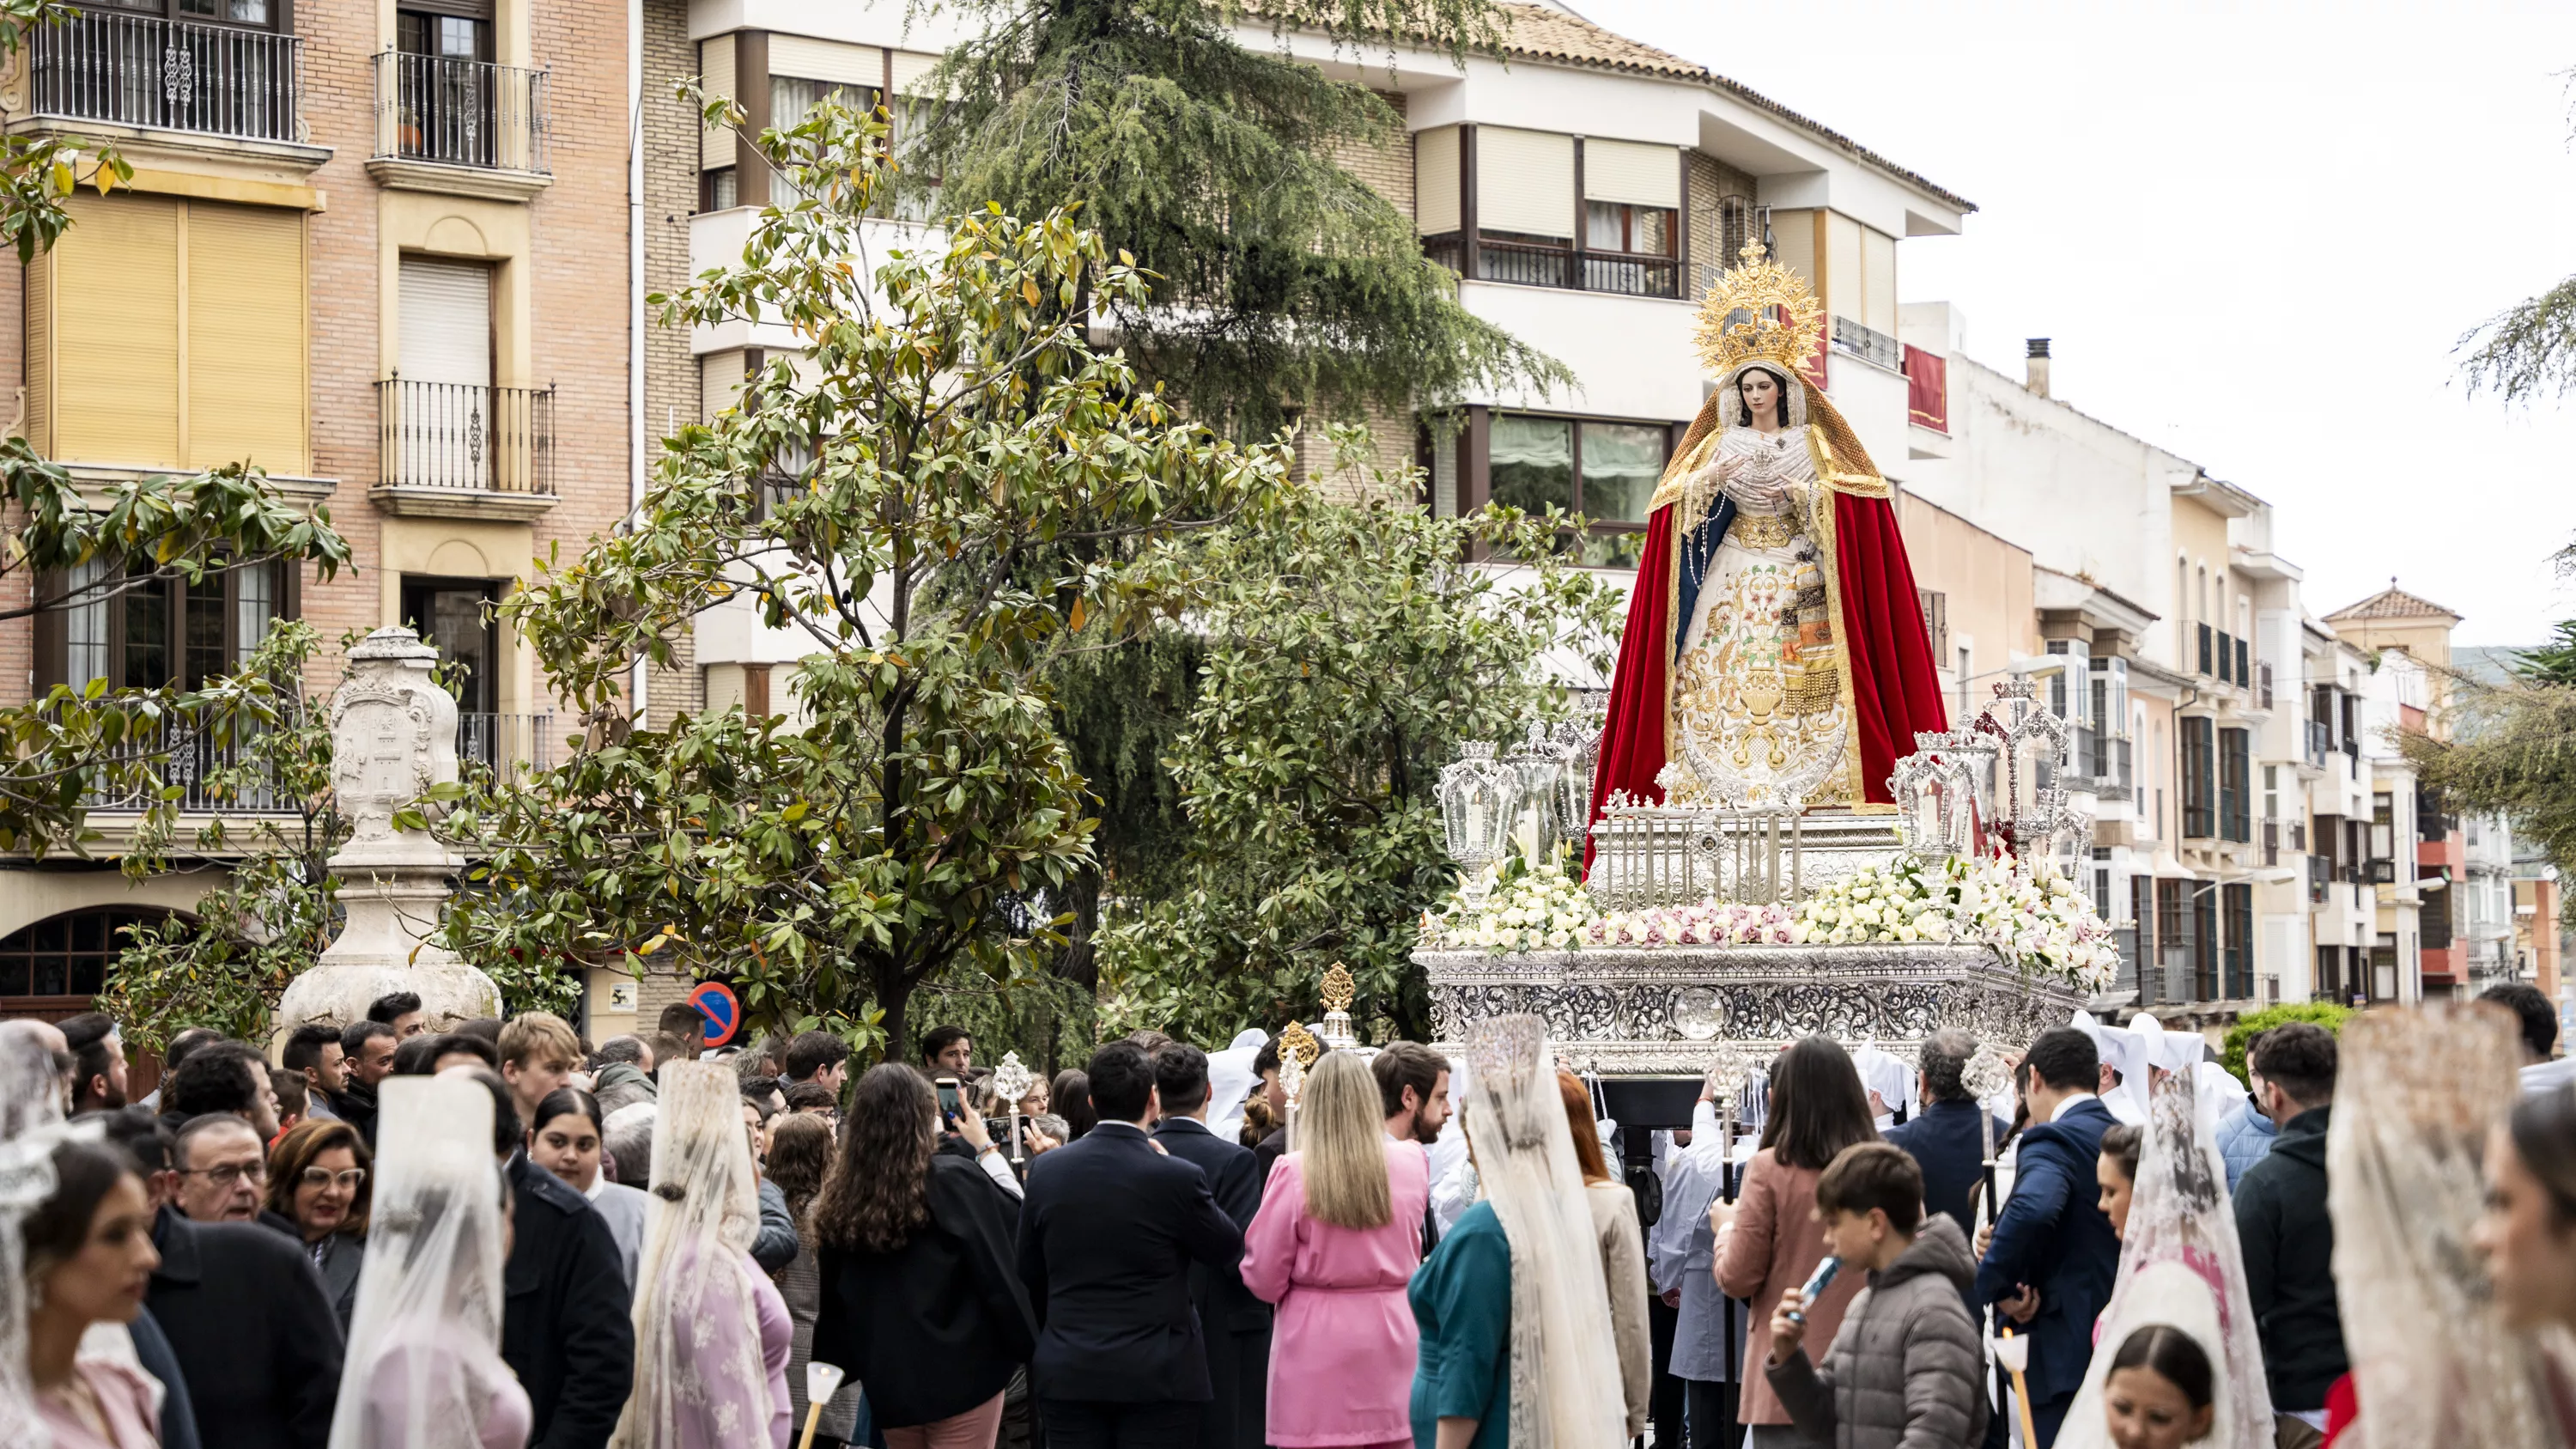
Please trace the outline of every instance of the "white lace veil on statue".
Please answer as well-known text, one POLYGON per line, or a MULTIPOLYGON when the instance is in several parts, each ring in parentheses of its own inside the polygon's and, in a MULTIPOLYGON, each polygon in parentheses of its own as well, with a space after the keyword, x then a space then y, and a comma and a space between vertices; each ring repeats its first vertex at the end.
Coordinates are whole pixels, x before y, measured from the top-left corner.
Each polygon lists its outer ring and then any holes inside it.
POLYGON ((637 1353, 633 1389, 611 1441, 613 1449, 695 1449, 704 1445, 761 1442, 773 1413, 746 1253, 759 1227, 757 1187, 734 1069, 727 1063, 682 1061, 663 1068, 652 1149, 653 1185, 633 1311, 637 1353))
POLYGON ((2109 1367, 2121 1344, 2138 1329, 2160 1324, 2179 1329, 2200 1346, 2213 1368, 2213 1428, 2200 1443, 2218 1449, 2261 1449, 2274 1443, 2274 1418, 2222 1159, 2216 1148, 2214 1112, 2189 1075, 2177 1073, 2157 1084, 2149 1099, 2146 1131, 2113 1293, 2100 1321, 2096 1350, 2058 1441, 2066 1449, 2109 1449, 2103 1398, 2109 1367))
POLYGON ((2352 1449, 2416 1449, 2421 1446, 2533 1449, 2558 1443, 2536 1381, 2540 1362, 2534 1344, 2507 1328, 2491 1302, 2485 1270, 2469 1244, 2484 1198, 2482 1154, 2488 1132, 2517 1102, 2519 1045, 2514 1018, 2492 1005, 2429 1003, 2411 1011, 2356 1014, 2339 1032, 2339 1067, 2327 1143, 2334 1276, 2360 1416, 2340 1442, 2352 1449))
POLYGON ((1626 1415, 1601 1255, 1555 1071, 1546 1056, 1543 1024, 1536 1016, 1514 1015, 1472 1023, 1464 1033, 1472 1080, 1463 1120, 1483 1189, 1508 1240, 1511 1268, 1509 1449, 1597 1449, 1624 1441, 1626 1415))
POLYGON ((493 1152, 493 1100, 488 1087, 468 1076, 390 1077, 380 1089, 380 1143, 365 1254, 331 1429, 329 1449, 447 1449, 477 1443, 495 1392, 513 1392, 510 1370, 500 1356, 505 1238, 502 1198, 507 1182, 493 1152))

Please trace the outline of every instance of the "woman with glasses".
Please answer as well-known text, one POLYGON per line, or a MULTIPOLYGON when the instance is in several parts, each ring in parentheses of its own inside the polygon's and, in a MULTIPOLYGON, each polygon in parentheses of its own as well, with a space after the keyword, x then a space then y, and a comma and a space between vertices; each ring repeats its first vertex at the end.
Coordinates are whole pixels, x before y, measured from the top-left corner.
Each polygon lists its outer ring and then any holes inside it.
POLYGON ((290 1220, 321 1277, 344 1335, 351 1323, 369 1223, 371 1158, 359 1134, 348 1122, 313 1118, 289 1130, 270 1151, 265 1209, 290 1220))

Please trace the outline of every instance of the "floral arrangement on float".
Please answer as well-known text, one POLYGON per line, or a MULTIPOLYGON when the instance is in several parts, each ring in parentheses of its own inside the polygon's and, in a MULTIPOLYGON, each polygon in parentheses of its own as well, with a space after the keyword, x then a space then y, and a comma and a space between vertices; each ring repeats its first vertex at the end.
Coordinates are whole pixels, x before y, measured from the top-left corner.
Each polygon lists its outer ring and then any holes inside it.
POLYGON ((2090 993, 2107 989, 2117 973, 2119 953, 2111 932, 2082 893, 2046 860, 2027 862, 1999 853, 1985 856, 1907 857, 1887 866, 1861 869, 1811 893, 1797 911, 1798 939, 1809 944, 1947 943, 1988 945, 2027 974, 2060 980, 2090 993))
POLYGON ((1714 902, 1603 913, 1571 872, 1562 853, 1536 862, 1515 853, 1484 872, 1481 894, 1465 890, 1421 921, 1425 947, 1476 950, 1498 955, 1590 949, 1873 944, 1983 944, 2031 976, 2060 980, 2090 993, 2108 989, 2120 960, 2112 934, 2074 884, 2047 862, 2024 863, 2007 854, 1914 858, 1858 870, 1812 892, 1796 906, 1714 902))

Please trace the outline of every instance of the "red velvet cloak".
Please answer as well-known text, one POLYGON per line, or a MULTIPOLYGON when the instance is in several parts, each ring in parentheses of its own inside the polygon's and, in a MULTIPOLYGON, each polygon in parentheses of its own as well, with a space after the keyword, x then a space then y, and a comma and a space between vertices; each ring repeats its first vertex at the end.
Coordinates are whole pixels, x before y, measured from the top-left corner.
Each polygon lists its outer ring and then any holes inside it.
MULTIPOLYGON (((1933 656, 1914 579, 1890 500, 1835 491, 1835 554, 1842 608, 1840 643, 1850 664, 1865 799, 1872 803, 1893 804, 1887 782, 1897 758, 1913 752, 1915 733, 1948 728, 1933 656)), ((1666 715, 1674 636, 1672 574, 1676 556, 1675 503, 1651 513, 1614 679, 1594 785, 1592 816, 1597 821, 1611 792, 1623 790, 1640 801, 1660 802, 1664 794, 1655 782, 1666 761, 1666 715)))

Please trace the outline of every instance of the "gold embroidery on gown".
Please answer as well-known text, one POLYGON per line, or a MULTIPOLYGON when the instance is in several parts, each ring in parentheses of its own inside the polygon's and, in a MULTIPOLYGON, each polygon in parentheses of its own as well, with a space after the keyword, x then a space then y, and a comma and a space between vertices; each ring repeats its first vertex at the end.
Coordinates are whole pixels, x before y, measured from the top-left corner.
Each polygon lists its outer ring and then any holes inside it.
POLYGON ((1832 507, 1829 491, 1819 487, 1804 427, 1791 427, 1767 438, 1749 428, 1729 429, 1685 493, 1683 517, 1703 519, 1722 493, 1736 500, 1738 513, 1705 571, 1685 633, 1672 691, 1674 739, 1682 769, 1668 771, 1667 802, 1679 806, 1828 806, 1848 803, 1843 761, 1852 726, 1840 689, 1838 640, 1812 511, 1832 507), (1720 483, 1719 467, 1740 458, 1732 477, 1720 483))

